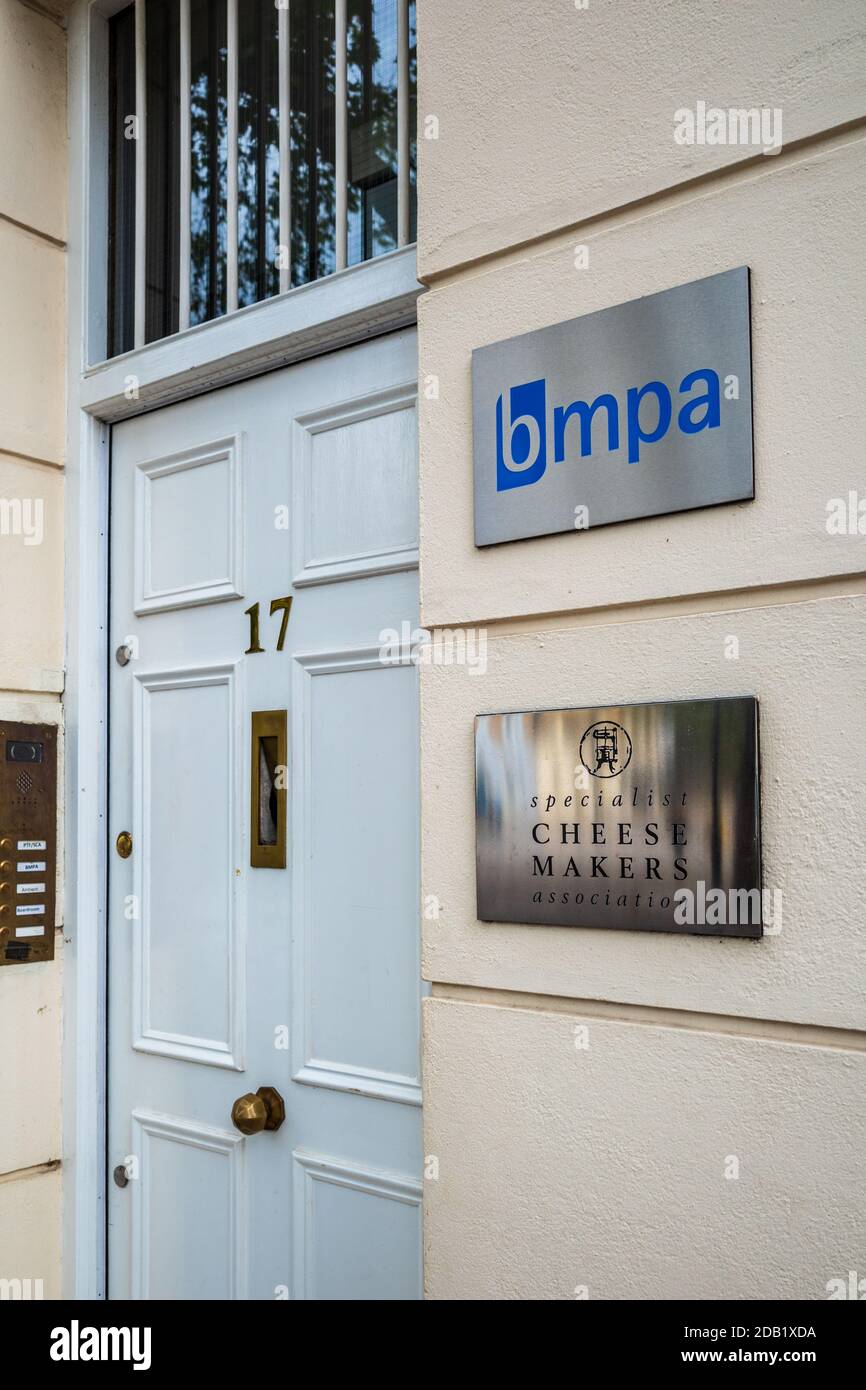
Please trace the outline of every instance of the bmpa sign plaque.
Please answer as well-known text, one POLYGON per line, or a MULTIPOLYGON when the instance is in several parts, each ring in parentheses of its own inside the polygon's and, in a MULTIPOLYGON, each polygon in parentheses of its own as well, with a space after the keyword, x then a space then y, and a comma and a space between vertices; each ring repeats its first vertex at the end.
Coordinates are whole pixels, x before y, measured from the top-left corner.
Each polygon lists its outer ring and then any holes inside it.
POLYGON ((741 267, 474 350, 472 357, 476 546, 576 530, 754 498, 753 472, 749 272, 741 267))
POLYGON ((484 715, 476 719, 476 840, 477 916, 483 921, 655 931, 754 938, 762 936, 758 732, 757 701, 752 697, 727 698, 484 715))

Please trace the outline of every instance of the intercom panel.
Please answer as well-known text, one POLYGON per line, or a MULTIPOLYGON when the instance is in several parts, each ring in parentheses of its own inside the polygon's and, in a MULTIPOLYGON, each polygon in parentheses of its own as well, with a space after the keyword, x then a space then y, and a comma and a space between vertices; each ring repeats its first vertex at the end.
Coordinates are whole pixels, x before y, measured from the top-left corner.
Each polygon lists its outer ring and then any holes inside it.
POLYGON ((0 720, 0 966, 50 960, 54 958, 56 861, 57 726, 18 723, 0 720))

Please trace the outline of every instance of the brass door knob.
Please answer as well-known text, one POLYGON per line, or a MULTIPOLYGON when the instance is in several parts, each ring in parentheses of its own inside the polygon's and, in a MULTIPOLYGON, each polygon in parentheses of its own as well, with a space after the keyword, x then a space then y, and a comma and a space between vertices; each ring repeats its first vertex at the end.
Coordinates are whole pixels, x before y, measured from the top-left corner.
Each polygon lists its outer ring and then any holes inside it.
POLYGON ((133 842, 130 832, 126 831, 121 831, 116 838, 116 848, 117 852, 121 858, 126 859, 132 854, 133 842))
POLYGON ((231 1113, 232 1122, 244 1135, 252 1135, 265 1130, 275 1131, 281 1126, 285 1118, 285 1104, 280 1094, 273 1087, 262 1087, 255 1093, 247 1093, 234 1102, 231 1113))

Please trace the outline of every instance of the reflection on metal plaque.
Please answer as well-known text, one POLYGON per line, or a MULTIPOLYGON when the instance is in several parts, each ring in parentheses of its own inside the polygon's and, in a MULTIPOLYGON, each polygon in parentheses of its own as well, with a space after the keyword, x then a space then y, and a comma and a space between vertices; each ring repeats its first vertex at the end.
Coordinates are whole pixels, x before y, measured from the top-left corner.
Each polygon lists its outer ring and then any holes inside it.
POLYGON ((762 936, 757 702, 752 696, 478 716, 476 723, 476 854, 478 918, 485 921, 623 929, 756 938, 762 936))
POLYGON ((753 498, 750 316, 748 267, 741 267, 477 349, 472 354, 476 546, 568 531, 753 498))

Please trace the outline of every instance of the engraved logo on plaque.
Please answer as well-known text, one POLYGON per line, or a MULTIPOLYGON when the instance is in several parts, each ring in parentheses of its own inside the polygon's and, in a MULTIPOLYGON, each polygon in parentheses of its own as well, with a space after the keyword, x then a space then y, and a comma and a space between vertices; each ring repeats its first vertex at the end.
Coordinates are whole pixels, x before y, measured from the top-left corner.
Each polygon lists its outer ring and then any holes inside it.
POLYGON ((591 725, 583 735, 580 745, 580 756, 582 764, 592 776, 602 778, 615 777, 625 770, 632 757, 632 741, 626 730, 620 725, 611 721, 601 721, 591 725))

